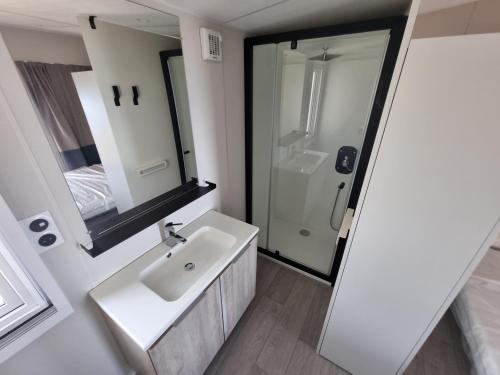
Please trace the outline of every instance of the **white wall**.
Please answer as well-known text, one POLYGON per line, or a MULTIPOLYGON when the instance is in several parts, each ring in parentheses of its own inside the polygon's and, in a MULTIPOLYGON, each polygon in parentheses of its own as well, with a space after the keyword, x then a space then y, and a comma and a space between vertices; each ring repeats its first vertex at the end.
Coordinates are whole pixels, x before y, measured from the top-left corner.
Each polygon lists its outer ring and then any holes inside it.
MULTIPOLYGON (((19 122, 7 130, 2 122, 0 143, 3 160, 16 160, 15 168, 12 163, 0 163, 0 191, 6 198, 18 220, 45 210, 51 211, 66 240, 65 245, 43 254, 43 259, 68 296, 76 313, 8 361, 0 365, 0 373, 8 375, 43 373, 58 375, 75 374, 124 374, 127 370, 95 307, 90 303, 87 294, 90 289, 142 254, 161 240, 156 224, 96 258, 91 258, 77 247, 76 242, 86 240, 85 228, 48 144, 30 106, 13 66, 7 66, 2 58, 0 76, 0 89, 8 94, 9 104, 19 122)), ((242 33, 221 27, 154 2, 144 0, 143 3, 180 15, 182 44, 186 67, 187 81, 199 175, 217 184, 217 189, 173 214, 168 219, 188 223, 207 210, 213 208, 220 209, 223 195, 225 207, 237 216, 244 215, 239 199, 244 193, 243 171, 238 168, 244 164, 243 141, 243 74, 242 33), (223 63, 203 62, 201 58, 199 31, 201 26, 214 28, 223 32, 225 46, 223 63), (232 176, 231 189, 228 188, 228 175, 232 176), (231 172, 228 167, 228 154, 231 159, 231 172), (234 142, 227 142, 227 134, 234 142)))
POLYGON ((223 32, 223 74, 224 80, 225 114, 227 153, 228 166, 227 164, 228 175, 227 186, 225 198, 222 203, 222 212, 244 221, 246 209, 245 202, 245 152, 244 105, 244 60, 243 43, 244 33, 231 29, 225 29, 223 32))
POLYGON ((0 26, 0 31, 5 41, 14 60, 54 63, 84 65, 89 66, 90 62, 81 36, 49 32, 38 31, 6 26, 0 26))
POLYGON ((96 20, 97 29, 91 29, 87 18, 82 16, 78 18, 83 37, 102 96, 119 154, 116 158, 121 160, 134 205, 138 205, 181 185, 177 155, 171 118, 160 59, 159 52, 165 50, 178 49, 181 43, 176 39, 96 20), (167 159, 169 167, 143 177, 137 173, 137 169, 159 162, 167 159), (112 85, 118 85, 121 92, 120 106, 115 106, 112 85), (139 106, 132 103, 132 85, 137 85, 139 92, 139 106))
MULTIPOLYGON (((226 108, 224 90, 225 81, 222 64, 214 62, 204 62, 201 57, 199 27, 213 28, 220 30, 218 26, 202 20, 193 16, 187 16, 181 19, 182 46, 186 72, 187 85, 194 139, 193 139, 197 155, 198 178, 202 181, 206 180, 217 183, 218 197, 217 205, 220 205, 221 197, 226 197, 228 190, 228 175, 227 142, 225 112, 226 108)), ((226 76, 226 80, 232 79, 226 76)), ((241 77, 233 77, 237 80, 241 77)))

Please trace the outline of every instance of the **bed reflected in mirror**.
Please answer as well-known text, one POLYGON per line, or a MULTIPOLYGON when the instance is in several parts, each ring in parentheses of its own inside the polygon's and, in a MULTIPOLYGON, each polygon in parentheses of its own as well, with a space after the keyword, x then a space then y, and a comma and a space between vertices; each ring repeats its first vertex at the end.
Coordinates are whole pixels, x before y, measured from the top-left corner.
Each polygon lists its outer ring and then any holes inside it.
POLYGON ((0 26, 40 119, 45 133, 82 217, 90 230, 103 230, 120 222, 120 215, 169 192, 187 183, 197 176, 197 172, 182 51, 177 17, 147 9, 142 17, 75 15, 75 26, 62 30, 33 30, 16 27, 0 26), (34 51, 28 56, 16 57, 15 39, 22 36, 27 38, 34 33, 41 44, 38 50, 50 49, 50 43, 58 43, 60 54, 49 55, 34 51))

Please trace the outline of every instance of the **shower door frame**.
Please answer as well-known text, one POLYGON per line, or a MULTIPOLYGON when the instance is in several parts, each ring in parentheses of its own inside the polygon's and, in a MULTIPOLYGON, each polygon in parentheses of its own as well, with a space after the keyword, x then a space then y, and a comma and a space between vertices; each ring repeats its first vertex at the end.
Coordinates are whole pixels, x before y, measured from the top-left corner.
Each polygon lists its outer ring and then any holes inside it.
MULTIPOLYGON (((373 31, 390 30, 390 36, 386 51, 365 134, 348 202, 347 209, 355 210, 357 205, 369 162, 392 77, 407 21, 406 15, 387 18, 328 26, 274 34, 245 38, 244 43, 244 74, 245 96, 245 167, 246 189, 246 222, 252 223, 252 195, 253 167, 252 163, 253 147, 253 58, 253 47, 258 45, 273 44, 302 40, 354 34, 373 31)), ((330 282, 333 286, 337 277, 349 233, 345 238, 339 237, 335 254, 330 274, 327 275, 280 255, 279 250, 273 251, 259 247, 259 252, 320 278, 330 282)), ((332 248, 336 245, 332 242, 332 248)))

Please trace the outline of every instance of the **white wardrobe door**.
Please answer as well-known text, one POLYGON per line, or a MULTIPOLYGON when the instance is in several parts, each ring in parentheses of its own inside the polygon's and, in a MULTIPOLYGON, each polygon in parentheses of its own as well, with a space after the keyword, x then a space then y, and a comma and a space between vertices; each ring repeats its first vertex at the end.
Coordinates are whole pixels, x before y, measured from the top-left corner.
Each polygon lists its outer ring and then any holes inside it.
POLYGON ((410 46, 364 203, 357 208, 362 209, 341 277, 320 351, 322 355, 355 374, 386 375, 398 373, 415 345, 442 309, 447 297, 456 295, 460 276, 473 271, 469 265, 476 255, 484 255, 487 246, 484 242, 497 225, 500 214, 500 34, 481 35, 413 40, 410 46))

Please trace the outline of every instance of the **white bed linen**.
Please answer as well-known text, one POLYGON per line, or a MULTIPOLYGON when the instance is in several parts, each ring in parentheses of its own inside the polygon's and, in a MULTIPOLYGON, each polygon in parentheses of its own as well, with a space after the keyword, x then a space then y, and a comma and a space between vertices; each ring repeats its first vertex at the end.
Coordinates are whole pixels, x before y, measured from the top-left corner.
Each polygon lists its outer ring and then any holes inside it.
POLYGON ((500 375, 500 251, 489 250, 471 277, 457 297, 452 306, 452 310, 461 329, 467 345, 467 353, 471 360, 474 374, 481 375, 500 375))
POLYGON ((64 173, 67 182, 77 205, 84 220, 94 217, 116 207, 103 167, 99 164, 87 167, 83 167, 64 173))

